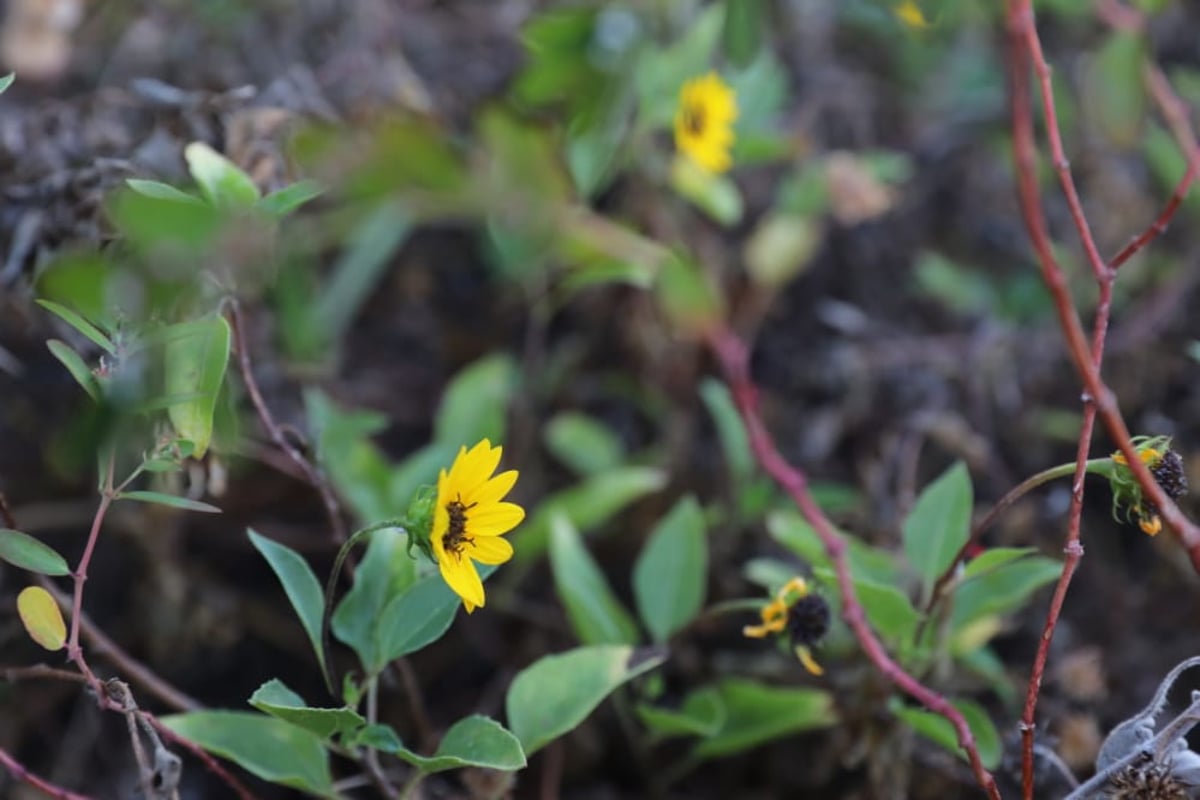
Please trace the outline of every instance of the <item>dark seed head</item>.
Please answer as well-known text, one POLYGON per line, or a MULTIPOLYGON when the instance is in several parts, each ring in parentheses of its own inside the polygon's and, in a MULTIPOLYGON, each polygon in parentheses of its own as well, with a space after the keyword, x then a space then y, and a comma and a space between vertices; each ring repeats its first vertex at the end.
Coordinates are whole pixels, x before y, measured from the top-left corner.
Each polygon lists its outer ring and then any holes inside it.
POLYGON ((1190 795, 1186 788, 1173 777, 1167 768, 1162 765, 1151 763, 1133 764, 1109 780, 1107 797, 1111 800, 1188 800, 1190 795))
POLYGON ((1160 459, 1149 468, 1152 475, 1167 495, 1173 499, 1177 499, 1185 495, 1188 490, 1188 482, 1183 467, 1182 459, 1178 453, 1169 449, 1160 459))
POLYGON ((795 645, 810 646, 818 642, 829 629, 830 619, 830 608, 825 599, 818 594, 809 594, 799 600, 789 609, 787 628, 795 645))

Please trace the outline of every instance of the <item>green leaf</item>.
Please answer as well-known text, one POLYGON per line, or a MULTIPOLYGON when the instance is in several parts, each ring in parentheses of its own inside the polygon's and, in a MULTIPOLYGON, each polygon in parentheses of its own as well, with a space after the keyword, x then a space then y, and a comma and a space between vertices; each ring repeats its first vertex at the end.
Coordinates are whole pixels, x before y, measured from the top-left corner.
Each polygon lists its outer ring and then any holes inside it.
POLYGON ((170 185, 159 181, 139 179, 126 179, 126 185, 135 192, 143 196, 150 198, 197 204, 204 202, 199 198, 170 185))
POLYGON ((969 536, 973 499, 972 484, 965 464, 957 462, 922 491, 903 526, 903 544, 906 557, 921 577, 928 592, 938 577, 948 569, 969 536))
POLYGON ((336 797, 327 754, 320 737, 308 731, 284 721, 264 714, 216 710, 192 712, 164 717, 160 721, 171 731, 194 742, 210 752, 231 760, 263 780, 300 790, 319 797, 332 798, 336 797))
POLYGON ((387 662, 381 651, 379 624, 384 609, 391 600, 413 585, 417 580, 416 563, 407 553, 408 536, 398 529, 381 529, 370 534, 370 541, 364 557, 355 570, 354 584, 338 604, 331 618, 331 631, 336 638, 354 649, 366 671, 371 674, 377 673, 387 662))
MULTIPOLYGON (((316 440, 318 459, 340 494, 361 521, 385 519, 396 513, 388 489, 390 467, 381 452, 367 438, 387 427, 387 418, 378 412, 355 410, 343 411, 319 390, 310 389, 303 392, 308 422, 316 440)), ((410 498, 406 497, 398 501, 406 504, 410 498)))
POLYGON ((37 300, 38 305, 53 313, 110 354, 115 354, 116 349, 111 340, 96 327, 81 316, 67 307, 55 302, 46 300, 37 300))
POLYGON ((531 755, 547 743, 575 728, 612 692, 627 681, 660 665, 667 657, 663 648, 635 648, 627 646, 603 645, 576 649, 561 654, 546 656, 523 670, 515 677, 508 691, 506 704, 509 727, 519 740, 526 755, 531 755))
POLYGON ((660 470, 643 467, 622 467, 594 475, 571 488, 555 493, 541 502, 537 510, 514 536, 517 562, 527 562, 543 554, 547 550, 552 520, 557 513, 563 513, 579 531, 586 533, 604 523, 632 502, 663 487, 667 476, 660 470))
POLYGON ((215 314, 205 318, 171 326, 168 330, 164 356, 165 390, 168 395, 188 396, 194 398, 168 407, 168 415, 180 438, 188 439, 195 444, 195 458, 203 457, 212 439, 214 413, 229 360, 231 337, 229 322, 221 315, 215 314))
POLYGON ((998 547, 989 549, 967 562, 961 577, 960 582, 992 571, 1007 563, 1026 557, 1037 552, 1036 548, 1030 547, 1010 548, 998 547))
POLYGON ((558 514, 552 521, 549 554, 557 593, 566 610, 573 628, 582 643, 587 645, 610 644, 636 644, 638 637, 638 631, 635 623, 613 593, 599 568, 588 552, 577 531, 563 514, 558 514))
POLYGON ((691 622, 703 604, 707 575, 708 551, 704 513, 694 497, 688 496, 679 501, 655 528, 635 563, 633 575, 633 586, 639 614, 655 641, 662 642, 691 622))
POLYGON ((1040 556, 1032 556, 1002 565, 995 569, 963 581, 954 592, 951 616, 951 629, 958 632, 983 617, 1011 612, 1023 606, 1034 592, 1057 579, 1061 573, 1062 566, 1058 561, 1040 556))
MULTIPOLYGON (((867 579, 854 578, 853 583, 857 596, 872 627, 895 642, 902 642, 910 639, 921 619, 921 614, 914 607, 909 597, 892 585, 876 583, 867 579)), ((827 567, 815 567, 814 573, 833 595, 837 593, 838 585, 835 572, 827 567)))
POLYGON ((324 188, 314 180, 301 180, 270 193, 259 201, 258 207, 278 219, 289 215, 303 205, 324 193, 324 188))
POLYGON ((321 638, 321 629, 324 610, 324 597, 320 584, 306 561, 297 553, 286 546, 261 536, 251 529, 247 529, 251 542, 267 561, 279 579, 312 645, 323 671, 325 666, 321 638))
POLYGON ((727 386, 719 380, 709 377, 701 381, 700 394, 713 420, 734 483, 739 486, 744 486, 754 474, 755 463, 744 424, 727 386))
POLYGON ((80 356, 64 342, 55 339, 47 340, 47 347, 56 358, 61 362, 76 381, 93 400, 98 401, 100 393, 99 385, 95 377, 80 356))
POLYGON ((725 53, 734 64, 741 66, 748 64, 760 50, 763 36, 765 12, 765 0, 727 0, 724 5, 726 11, 723 30, 723 43, 725 53))
POLYGON ((808 688, 777 688, 738 678, 729 678, 716 685, 717 694, 727 713, 718 732, 694 746, 693 757, 700 759, 723 756, 751 749, 764 743, 801 732, 833 726, 837 720, 832 699, 827 691, 808 688))
MULTIPOLYGON (((816 568, 821 567, 832 568, 832 563, 814 529, 795 512, 790 510, 771 513, 767 518, 767 527, 772 537, 816 568)), ((857 579, 867 580, 880 585, 895 585, 900 579, 899 571, 891 553, 868 545, 839 531, 834 532, 845 544, 851 574, 857 579)))
POLYGON ((376 209, 352 232, 347 247, 332 268, 332 277, 317 298, 314 313, 314 323, 328 344, 339 341, 368 298, 376 289, 394 255, 412 231, 411 220, 396 204, 383 204, 376 209))
POLYGON ((654 287, 658 302, 674 327, 685 333, 696 336, 711 328, 724 315, 722 295, 718 292, 711 278, 699 264, 676 257, 666 259, 657 275, 657 280, 654 287))
POLYGON ((508 403, 516 386, 517 371, 513 360, 506 354, 495 354, 478 360, 459 372, 445 389, 434 425, 434 439, 439 442, 457 445, 471 445, 486 437, 495 443, 503 441, 508 403))
POLYGON ((258 188, 247 174, 225 157, 203 142, 194 142, 186 146, 184 153, 190 173, 210 203, 217 207, 246 208, 254 206, 261 199, 258 188))
POLYGON ((122 492, 116 498, 166 506, 203 513, 221 513, 221 509, 207 503, 173 495, 152 491, 135 490, 122 492))
MULTIPOLYGON (((394 598, 383 611, 379 621, 380 646, 384 664, 402 656, 419 650, 440 638, 449 628, 461 604, 460 598, 449 588, 439 574, 433 574, 419 580, 411 588, 394 598)), ((487 580, 497 567, 489 565, 477 565, 481 580, 487 580)))
POLYGON ((366 724, 366 720, 350 708, 313 708, 306 705, 301 697, 277 679, 272 679, 258 688, 249 700, 250 705, 272 716, 283 720, 313 733, 325 741, 336 734, 343 735, 351 734, 366 724))
POLYGON ((742 219, 744 206, 741 194, 735 182, 727 176, 711 173, 695 164, 688 158, 679 156, 672 160, 670 179, 672 188, 715 221, 727 227, 735 225, 742 219))
MULTIPOLYGON (((981 761, 988 770, 994 769, 998 766, 1002 752, 999 734, 986 711, 972 701, 960 699, 951 701, 964 717, 976 741, 981 761)), ((898 717, 919 733, 951 752, 966 760, 966 754, 959 745, 957 734, 949 721, 942 716, 921 708, 897 705, 893 710, 898 717)))
POLYGON ((714 687, 705 687, 689 694, 682 707, 677 710, 643 704, 639 705, 636 710, 639 717, 649 730, 660 738, 666 738, 680 736, 702 736, 707 737, 715 735, 725 723, 726 711, 719 692, 714 687))
POLYGON ((11 86, 15 79, 15 73, 10 73, 0 78, 0 94, 5 91, 11 86))
POLYGON ((17 597, 17 608, 19 617, 28 635, 40 646, 50 651, 57 651, 64 648, 67 638, 67 632, 61 609, 51 594, 40 586, 29 586, 22 590, 17 597))
POLYGON ((434 755, 430 757, 421 756, 404 747, 396 740, 396 747, 388 751, 416 767, 426 774, 464 767, 479 767, 513 772, 527 766, 525 754, 518 739, 496 721, 481 715, 474 715, 456 722, 444 735, 434 755))
POLYGON ((609 428, 586 414, 575 412, 563 412, 554 417, 543 427, 543 438, 547 448, 555 457, 579 475, 584 476, 619 467, 625 455, 621 441, 609 428))
POLYGON ((33 572, 50 576, 61 576, 70 574, 70 569, 65 559, 52 548, 31 536, 16 530, 0 528, 0 559, 23 569, 33 572))

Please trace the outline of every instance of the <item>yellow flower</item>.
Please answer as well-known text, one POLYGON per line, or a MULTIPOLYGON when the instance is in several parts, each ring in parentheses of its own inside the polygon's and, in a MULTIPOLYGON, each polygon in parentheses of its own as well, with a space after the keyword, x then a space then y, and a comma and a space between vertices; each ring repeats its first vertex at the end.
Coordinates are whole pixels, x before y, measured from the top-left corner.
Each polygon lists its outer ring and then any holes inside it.
POLYGON ((732 165, 730 152, 734 139, 733 124, 738 115, 735 93, 714 71, 688 82, 681 89, 674 125, 676 147, 700 167, 712 173, 724 172, 732 165))
POLYGON ((501 501, 517 481, 518 471, 511 470, 492 476, 501 460, 502 446, 493 447, 486 438, 469 450, 462 446, 448 473, 444 468, 439 475, 430 542, 442 576, 451 589, 462 598, 468 613, 485 604, 483 585, 472 560, 489 565, 503 564, 513 556, 513 547, 502 535, 512 530, 523 520, 525 513, 521 506, 501 501))
POLYGON ((829 606, 821 596, 811 593, 806 582, 801 577, 794 577, 778 590, 774 598, 760 610, 761 624, 743 627, 743 635, 750 638, 764 638, 771 634, 782 634, 786 632, 791 635, 794 653, 808 671, 814 675, 822 675, 824 671, 812 656, 811 647, 827 632, 829 621, 829 606))
POLYGON ((924 29, 929 27, 929 23, 921 9, 914 0, 905 0, 894 7, 893 12, 900 21, 910 28, 915 29, 924 29))

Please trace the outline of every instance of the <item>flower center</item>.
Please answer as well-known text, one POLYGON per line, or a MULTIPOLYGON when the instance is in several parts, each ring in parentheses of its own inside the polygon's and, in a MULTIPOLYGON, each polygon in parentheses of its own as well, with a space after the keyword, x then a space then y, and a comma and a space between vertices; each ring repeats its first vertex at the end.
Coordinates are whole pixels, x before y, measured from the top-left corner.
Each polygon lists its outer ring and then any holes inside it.
POLYGON ((699 103, 692 103, 686 105, 683 110, 683 127, 690 135, 698 137, 702 135, 704 131, 706 118, 705 109, 703 105, 699 103))
POLYGON ((444 549, 461 559, 461 555, 466 545, 474 543, 474 539, 466 535, 466 511, 476 504, 464 505, 460 497, 445 504, 449 519, 447 530, 442 539, 444 549))

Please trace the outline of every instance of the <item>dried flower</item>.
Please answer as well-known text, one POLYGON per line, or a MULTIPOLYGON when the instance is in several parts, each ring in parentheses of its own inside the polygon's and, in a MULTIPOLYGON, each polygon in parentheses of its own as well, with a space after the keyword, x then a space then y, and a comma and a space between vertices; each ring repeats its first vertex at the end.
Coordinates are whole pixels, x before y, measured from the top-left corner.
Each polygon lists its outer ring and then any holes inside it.
POLYGON ((812 656, 811 649, 828 631, 830 620, 830 610, 827 602, 819 595, 811 593, 807 584, 801 577, 794 577, 778 590, 774 598, 760 610, 761 624, 743 627, 743 635, 752 638, 764 638, 771 634, 787 634, 790 638, 795 654, 808 671, 815 675, 823 675, 823 670, 812 656))

